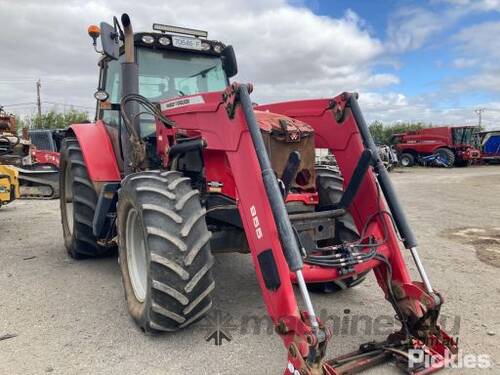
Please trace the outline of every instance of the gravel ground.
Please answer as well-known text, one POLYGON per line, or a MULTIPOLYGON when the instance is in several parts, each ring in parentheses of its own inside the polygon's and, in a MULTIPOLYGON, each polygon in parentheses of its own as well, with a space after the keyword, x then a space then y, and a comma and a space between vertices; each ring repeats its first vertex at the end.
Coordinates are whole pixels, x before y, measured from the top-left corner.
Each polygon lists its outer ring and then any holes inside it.
MULTIPOLYGON (((218 347, 204 340, 208 332, 206 321, 174 335, 146 336, 135 327, 126 310, 116 257, 96 260, 75 261, 68 258, 63 247, 58 201, 18 201, 0 209, 0 336, 12 334, 17 336, 0 341, 0 374, 257 374, 282 374, 286 363, 286 354, 278 336, 268 333, 263 322, 260 334, 254 331, 254 325, 245 323, 253 316, 264 317, 264 309, 249 256, 232 254, 217 256, 216 273, 215 316, 230 316, 232 340, 218 347)), ((464 353, 488 355, 493 367, 488 370, 455 370, 454 373, 498 373, 500 326, 500 211, 498 207, 500 192, 500 166, 447 169, 417 169, 394 171, 391 175, 420 241, 420 253, 433 284, 447 298, 442 312, 447 318, 443 324, 460 338, 460 346, 464 353)), ((382 339, 390 325, 391 309, 384 299, 372 276, 367 282, 351 290, 332 296, 313 296, 316 308, 328 322, 341 323, 329 347, 329 356, 356 349, 357 345, 373 338, 382 339), (360 322, 365 322, 371 317, 375 328, 368 329, 360 322), (360 321, 359 327, 354 323, 356 316, 360 321)), ((398 373, 393 367, 387 366, 370 371, 373 374, 398 373)), ((407 256, 411 271, 415 275, 413 264, 407 256)))

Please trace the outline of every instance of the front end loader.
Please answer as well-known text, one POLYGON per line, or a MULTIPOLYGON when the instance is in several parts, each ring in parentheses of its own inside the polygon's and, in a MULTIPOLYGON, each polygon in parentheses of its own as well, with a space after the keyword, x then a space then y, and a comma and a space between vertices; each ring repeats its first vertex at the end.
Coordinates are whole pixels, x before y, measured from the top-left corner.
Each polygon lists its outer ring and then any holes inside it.
POLYGON ((233 47, 208 39, 205 31, 160 24, 153 25, 154 32, 133 33, 131 21, 125 13, 121 19, 88 28, 99 58, 100 76, 96 98, 99 105, 95 124, 74 124, 69 128, 61 150, 61 211, 64 239, 68 253, 75 258, 95 257, 110 253, 117 246, 126 300, 130 314, 144 333, 173 332, 199 321, 210 311, 214 289, 213 254, 232 251, 250 253, 267 311, 286 349, 285 375, 351 374, 392 359, 407 373, 428 374, 443 368, 457 354, 457 342, 437 325, 443 298, 431 284, 418 254, 416 241, 357 103, 357 94, 343 93, 333 98, 295 101, 255 106, 251 100, 252 85, 228 81, 238 72, 233 47), (360 284, 371 270, 402 326, 383 342, 362 344, 358 351, 333 359, 325 359, 326 345, 331 339, 331 330, 317 317, 309 291, 334 292, 360 284), (410 251, 421 279, 413 282, 401 252, 410 251), (297 284, 304 310, 299 309, 292 285, 297 284), (102 51, 97 49, 96 40, 101 37, 102 51))

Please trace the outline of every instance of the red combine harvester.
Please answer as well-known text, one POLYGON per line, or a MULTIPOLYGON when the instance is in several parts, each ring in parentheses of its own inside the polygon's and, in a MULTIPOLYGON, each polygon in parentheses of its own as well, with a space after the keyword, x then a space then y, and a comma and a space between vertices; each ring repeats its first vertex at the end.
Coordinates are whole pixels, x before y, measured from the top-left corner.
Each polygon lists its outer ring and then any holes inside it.
POLYGON ((447 167, 470 165, 472 162, 480 159, 480 151, 473 146, 473 136, 477 128, 473 126, 462 126, 460 127, 435 127, 422 129, 393 135, 391 143, 393 143, 399 155, 400 164, 405 167, 411 167, 417 163, 434 164, 447 167))
MULTIPOLYGON (((129 17, 125 14, 111 26, 106 23, 88 28, 95 45, 100 35, 103 49, 99 65, 98 114, 96 124, 74 124, 68 131, 61 150, 61 215, 65 242, 69 255, 78 259, 106 254, 117 244, 126 299, 131 316, 145 332, 172 332, 202 320, 212 306, 214 253, 231 251, 250 252, 266 308, 288 354, 284 375, 349 374, 392 359, 414 374, 428 374, 444 367, 457 354, 457 343, 436 324, 444 299, 432 286, 418 255, 416 241, 359 108, 356 94, 344 93, 333 98, 287 102, 253 107, 250 97, 252 86, 228 81, 238 72, 233 47, 207 39, 207 32, 159 24, 152 25, 157 32, 133 33, 129 17), (360 350, 329 361, 324 358, 331 331, 317 318, 308 287, 328 292, 359 284, 371 269, 402 326, 382 342, 361 345, 360 350), (422 281, 412 281, 403 257, 397 232, 413 258, 422 281), (321 149, 337 159, 338 168, 329 163, 315 164, 315 150, 321 149), (297 283, 305 310, 300 311, 292 285, 297 283)), ((266 373, 260 367, 249 372, 266 373)))

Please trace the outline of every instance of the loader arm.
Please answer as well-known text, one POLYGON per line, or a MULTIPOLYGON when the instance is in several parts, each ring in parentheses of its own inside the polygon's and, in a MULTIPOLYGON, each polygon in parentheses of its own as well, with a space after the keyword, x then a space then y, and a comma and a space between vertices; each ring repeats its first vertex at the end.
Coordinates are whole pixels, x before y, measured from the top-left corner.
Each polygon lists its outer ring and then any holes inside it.
MULTIPOLYGON (((256 126, 251 103, 247 97, 242 100, 241 95, 248 95, 249 86, 234 84, 223 93, 199 94, 194 104, 176 108, 162 105, 163 113, 191 136, 198 134, 207 142, 206 152, 216 151, 225 153, 236 189, 236 203, 242 220, 263 298, 272 321, 288 352, 287 375, 300 370, 302 374, 343 374, 348 362, 348 371, 366 366, 367 362, 355 360, 359 353, 354 354, 351 361, 343 359, 341 367, 336 361, 325 361, 324 356, 326 345, 331 335, 329 329, 316 319, 306 290, 301 289, 307 311, 299 311, 291 282, 312 281, 332 280, 347 277, 341 268, 326 267, 290 261, 289 249, 283 247, 283 230, 279 212, 271 203, 269 187, 266 183, 266 177, 248 179, 249 175, 262 177, 262 158, 258 156, 255 140, 256 132, 252 133, 256 126)), ((368 168, 350 207, 358 228, 363 228, 362 235, 364 241, 376 244, 365 248, 375 248, 377 254, 353 267, 359 273, 373 269, 380 286, 404 323, 401 331, 391 335, 393 342, 395 337, 403 351, 413 347, 436 357, 432 372, 443 367, 445 355, 456 352, 456 343, 435 325, 442 299, 437 292, 428 290, 427 285, 412 281, 401 253, 391 210, 387 207, 383 189, 372 168, 368 168), (422 334, 416 335, 423 325, 428 329, 422 334)), ((346 95, 331 99, 284 103, 258 107, 299 119, 315 127, 317 147, 330 149, 335 154, 347 186, 353 178, 353 172, 363 152, 367 147, 357 122, 347 105, 346 95), (332 102, 341 103, 344 112, 341 116, 333 110, 332 102)), ((371 366, 380 362, 380 352, 384 360, 392 356, 387 345, 369 353, 371 366)), ((165 140, 171 134, 170 130, 159 128, 158 138, 165 140)), ((409 235, 403 240, 414 249, 414 239, 409 235)), ((164 142, 158 151, 165 154, 169 144, 164 142)), ((394 208, 394 202, 390 202, 389 207, 394 208)), ((375 169, 379 167, 374 159, 375 169)))

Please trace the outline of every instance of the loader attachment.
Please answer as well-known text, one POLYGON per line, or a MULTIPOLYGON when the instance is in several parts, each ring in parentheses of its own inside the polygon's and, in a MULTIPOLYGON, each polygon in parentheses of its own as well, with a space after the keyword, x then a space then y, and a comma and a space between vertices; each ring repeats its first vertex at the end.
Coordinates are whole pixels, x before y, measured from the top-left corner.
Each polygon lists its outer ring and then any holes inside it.
MULTIPOLYGON (((279 237, 280 248, 259 249, 260 245, 249 236, 249 240, 265 300, 272 319, 288 351, 288 361, 284 375, 352 374, 388 361, 394 361, 408 374, 429 374, 442 368, 455 359, 457 342, 440 329, 437 322, 443 299, 432 287, 418 254, 416 240, 359 108, 356 95, 345 93, 331 100, 322 100, 274 104, 257 108, 283 114, 305 122, 315 128, 316 146, 330 149, 335 155, 348 187, 341 206, 320 215, 337 215, 349 207, 355 216, 357 226, 363 228, 360 239, 352 243, 316 249, 323 255, 311 257, 303 253, 283 201, 276 177, 272 170, 250 99, 251 86, 234 84, 225 91, 226 104, 233 106, 240 104, 262 175, 262 182, 269 203, 250 206, 250 215, 246 212, 246 198, 242 196, 240 211, 244 222, 250 220, 248 234, 257 227, 257 240, 273 232, 279 237), (372 269, 375 273, 378 282, 402 326, 382 343, 373 342, 361 345, 358 351, 330 360, 324 358, 331 332, 317 317, 305 282, 342 279, 347 276, 366 272, 372 269), (283 290, 289 284, 279 277, 283 267, 288 268, 293 281, 298 284, 305 310, 299 313, 292 290, 283 290), (412 281, 401 252, 398 233, 403 244, 411 253, 423 282, 412 281), (266 216, 266 204, 272 215, 271 222, 266 224, 259 215, 266 216)), ((236 181, 241 177, 234 167, 236 181)))
POLYGON ((18 167, 16 168, 19 173, 20 190, 21 194, 21 199, 54 199, 59 198, 59 171, 53 165, 35 164, 30 168, 24 168, 18 167))

